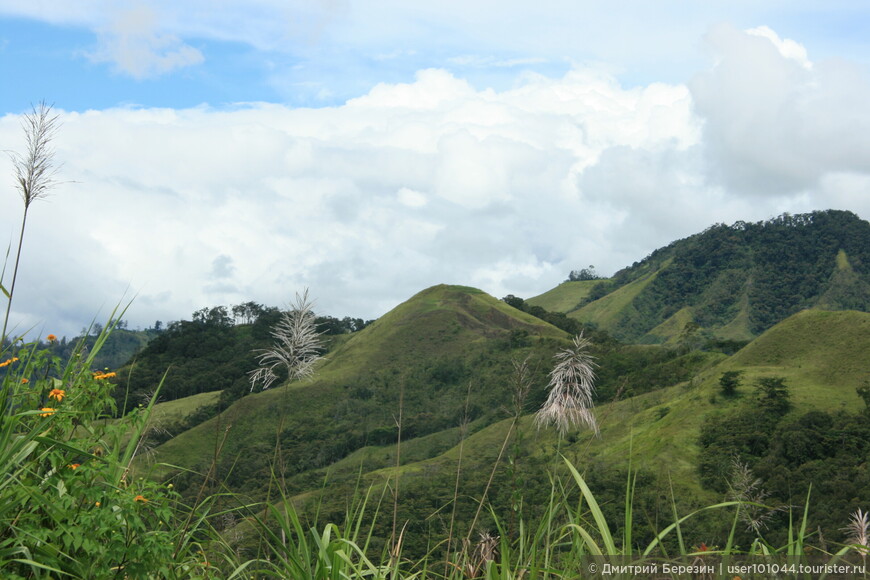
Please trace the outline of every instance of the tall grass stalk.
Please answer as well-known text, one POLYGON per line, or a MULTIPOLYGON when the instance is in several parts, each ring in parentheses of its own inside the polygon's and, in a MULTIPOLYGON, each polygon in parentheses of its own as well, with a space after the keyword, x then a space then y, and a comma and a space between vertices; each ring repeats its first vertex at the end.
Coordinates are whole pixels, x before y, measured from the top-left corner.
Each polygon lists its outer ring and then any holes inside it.
POLYGON ((52 142, 56 135, 59 126, 58 115, 53 114, 52 107, 43 101, 33 107, 31 111, 23 116, 21 123, 25 135, 26 149, 24 154, 13 152, 8 153, 12 161, 15 180, 15 187, 20 193, 23 203, 22 219, 14 263, 11 283, 7 290, 0 277, 0 289, 7 299, 7 303, 0 340, 0 349, 5 345, 9 320, 18 274, 29 209, 34 201, 45 198, 57 183, 54 179, 56 172, 52 142))
POLYGON ((314 366, 321 357, 320 353, 322 348, 321 334, 317 329, 315 316, 313 310, 313 303, 310 299, 306 288, 302 294, 296 294, 296 301, 292 309, 284 313, 276 325, 270 330, 275 342, 271 348, 257 351, 259 367, 250 373, 251 391, 258 385, 264 390, 270 387, 278 378, 277 370, 282 368, 287 372, 289 381, 310 377, 314 371, 314 366))
POLYGON ((404 395, 405 379, 400 380, 399 405, 399 413, 395 421, 397 429, 396 454, 396 460, 393 489, 393 501, 392 528, 390 542, 391 561, 397 561, 401 550, 401 539, 404 534, 400 534, 397 542, 397 535, 396 537, 399 502, 399 493, 401 458, 402 430, 403 425, 404 395))
POLYGON ((444 575, 448 575, 450 564, 450 560, 454 552, 453 547, 453 536, 459 497, 459 493, 462 470, 462 465, 465 439, 467 434, 469 420, 468 415, 468 409, 472 387, 472 383, 469 380, 459 431, 459 445, 456 472, 450 517, 445 552, 445 566, 444 575))
POLYGON ((470 545, 471 539, 483 508, 486 502, 489 491, 505 451, 522 416, 525 399, 531 386, 528 367, 527 359, 521 362, 513 361, 514 405, 513 414, 509 426, 498 453, 481 496, 477 504, 476 511, 465 538, 465 544, 470 545))

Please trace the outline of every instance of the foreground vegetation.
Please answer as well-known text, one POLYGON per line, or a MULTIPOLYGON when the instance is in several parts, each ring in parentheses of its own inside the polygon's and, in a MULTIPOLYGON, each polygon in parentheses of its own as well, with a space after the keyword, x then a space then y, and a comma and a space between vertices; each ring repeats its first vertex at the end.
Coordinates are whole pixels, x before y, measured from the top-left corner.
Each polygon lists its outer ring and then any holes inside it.
MULTIPOLYGON (((411 540, 409 522, 397 515, 404 498, 397 471, 383 483, 358 488, 342 517, 331 519, 303 515, 276 475, 272 480, 276 495, 272 501, 251 504, 229 491, 205 492, 208 475, 194 501, 186 501, 168 484, 132 476, 130 468, 154 401, 118 421, 107 420, 115 407, 107 380, 112 373, 90 371, 94 353, 76 357, 63 368, 41 341, 19 346, 2 362, 4 374, 0 405, 4 410, 0 441, 0 567, 9 578, 271 578, 575 578, 601 555, 620 556, 616 563, 636 565, 666 562, 685 565, 737 554, 768 555, 785 564, 810 555, 817 561, 860 564, 867 545, 867 515, 855 511, 846 542, 823 546, 807 516, 812 490, 801 505, 789 507, 765 505, 763 496, 751 495, 753 481, 745 481, 744 494, 681 514, 673 497, 671 514, 649 535, 639 500, 644 476, 631 468, 624 474, 619 510, 608 509, 592 491, 577 464, 553 454, 549 467, 549 484, 541 505, 533 506, 520 495, 513 510, 495 510, 485 495, 476 498, 478 517, 485 527, 462 525, 455 516, 456 491, 447 504, 431 511, 429 518, 441 514, 451 533, 420 556, 409 556, 404 547, 411 540), (771 545, 762 526, 745 525, 759 514, 777 510, 788 513, 788 538, 771 545), (697 533, 696 519, 718 528, 722 543, 706 544, 697 533), (391 532, 378 536, 378 518, 386 512, 394 522, 391 532), (241 523, 227 530, 227 518, 241 523), (241 535, 249 548, 238 550, 241 535)), ((466 459, 460 454, 454 469, 457 483, 466 459)), ((489 471, 490 477, 506 468, 497 460, 489 471)), ((524 370, 517 366, 516 384, 522 385, 524 370)), ((503 443, 522 425, 516 420, 503 443)), ((111 328, 101 334, 95 350, 103 343, 111 328)))

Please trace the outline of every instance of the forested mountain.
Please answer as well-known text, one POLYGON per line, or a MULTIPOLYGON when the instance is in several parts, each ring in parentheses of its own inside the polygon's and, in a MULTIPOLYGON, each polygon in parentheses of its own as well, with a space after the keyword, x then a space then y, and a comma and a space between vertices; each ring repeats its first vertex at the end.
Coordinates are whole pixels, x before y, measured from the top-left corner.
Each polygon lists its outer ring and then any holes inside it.
POLYGON ((868 311, 870 307, 870 224, 848 211, 829 210, 797 215, 786 214, 771 220, 754 223, 717 224, 700 233, 673 243, 603 281, 568 282, 558 289, 529 300, 530 304, 556 304, 571 317, 594 324, 623 340, 647 342, 674 341, 689 333, 736 340, 749 340, 792 314, 807 308, 868 311))

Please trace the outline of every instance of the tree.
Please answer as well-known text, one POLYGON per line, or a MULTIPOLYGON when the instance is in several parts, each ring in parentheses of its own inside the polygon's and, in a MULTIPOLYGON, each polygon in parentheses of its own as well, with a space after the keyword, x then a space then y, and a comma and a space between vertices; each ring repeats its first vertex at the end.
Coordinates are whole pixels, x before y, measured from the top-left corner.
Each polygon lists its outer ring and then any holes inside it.
POLYGON ((744 371, 726 371, 721 376, 719 380, 722 395, 726 397, 734 397, 737 393, 737 389, 741 384, 741 377, 744 371))
POLYGON ((263 306, 252 301, 249 301, 244 303, 239 304, 232 307, 233 316, 237 319, 241 319, 246 324, 252 324, 264 311, 263 306))
POLYGON ((783 415, 789 411, 791 407, 790 394, 788 386, 785 383, 784 377, 764 377, 757 380, 756 384, 756 388, 759 398, 759 404, 763 410, 776 415, 783 415))
POLYGON ((192 317, 194 322, 206 325, 214 326, 229 327, 233 325, 233 321, 228 312, 226 306, 217 306, 210 308, 203 308, 193 313, 192 317))
POLYGON ((519 310, 524 311, 526 310, 525 305, 525 301, 521 298, 515 296, 510 294, 501 299, 506 303, 511 306, 519 310))
POLYGON ((579 270, 574 270, 570 272, 568 281, 580 281, 597 280, 601 278, 597 273, 595 269, 594 265, 589 265, 588 268, 584 268, 579 270))

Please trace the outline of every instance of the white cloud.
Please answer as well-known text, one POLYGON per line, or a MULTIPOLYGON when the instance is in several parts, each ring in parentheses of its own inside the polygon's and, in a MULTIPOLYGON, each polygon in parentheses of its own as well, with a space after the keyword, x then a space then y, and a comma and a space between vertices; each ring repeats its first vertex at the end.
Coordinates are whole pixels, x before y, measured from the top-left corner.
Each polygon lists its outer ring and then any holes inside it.
POLYGON ((734 192, 750 195, 782 195, 794 191, 816 188, 827 172, 870 172, 870 110, 865 106, 870 98, 870 79, 865 71, 834 61, 809 62, 802 47, 792 40, 781 40, 771 31, 746 33, 723 24, 711 31, 708 41, 718 56, 718 62, 713 68, 695 77, 690 84, 696 110, 704 120, 704 135, 711 177, 734 192))
POLYGON ((812 63, 809 61, 807 52, 804 46, 793 40, 780 38, 778 34, 767 26, 760 26, 746 31, 748 35, 756 36, 768 39, 776 48, 783 57, 796 61, 804 68, 808 70, 812 69, 812 63))
MULTIPOLYGON (((864 108, 868 92, 846 66, 816 61, 804 67, 790 42, 728 29, 716 29, 710 36, 719 53, 718 63, 687 86, 656 83, 626 88, 599 67, 575 67, 561 78, 524 73, 509 90, 481 89, 445 70, 425 69, 410 83, 383 83, 341 106, 311 109, 256 103, 229 109, 114 109, 65 114, 57 145, 64 183, 49 202, 34 208, 25 245, 25 265, 15 306, 16 320, 71 334, 87 323, 98 308, 119 298, 129 284, 138 297, 128 315, 133 326, 182 318, 200 307, 251 300, 279 306, 307 285, 325 313, 373 318, 428 285, 445 282, 477 285, 498 297, 508 293, 529 297, 555 286, 570 270, 594 264, 604 275, 638 260, 655 248, 717 222, 764 219, 782 211, 804 211, 836 206, 870 216, 866 192, 870 170, 864 108)), ((19 204, 8 180, 0 183, 0 231, 15 232, 19 204)), ((0 141, 14 149, 21 140, 17 117, 0 118, 0 141)), ((7 160, 0 160, 0 174, 9 175, 7 160)))
POLYGON ((404 206, 417 208, 425 206, 428 202, 427 196, 423 193, 406 187, 401 187, 397 193, 398 200, 404 206))
POLYGON ((138 79, 142 79, 161 75, 177 69, 202 63, 205 57, 199 50, 186 44, 178 37, 172 34, 160 32, 157 14, 152 8, 140 5, 120 12, 110 24, 99 29, 99 47, 95 51, 88 53, 88 57, 95 62, 111 62, 118 71, 138 79))

